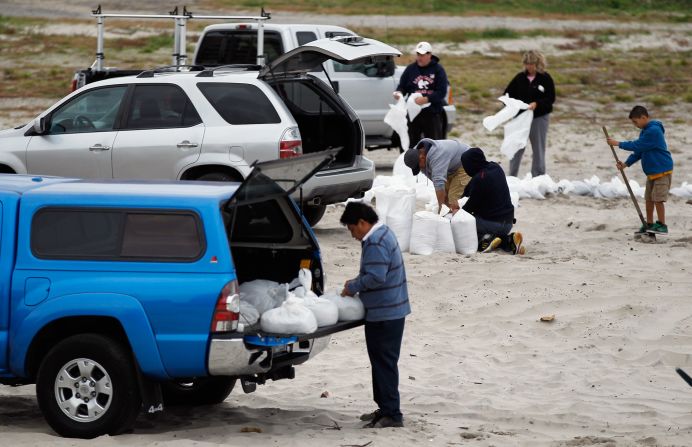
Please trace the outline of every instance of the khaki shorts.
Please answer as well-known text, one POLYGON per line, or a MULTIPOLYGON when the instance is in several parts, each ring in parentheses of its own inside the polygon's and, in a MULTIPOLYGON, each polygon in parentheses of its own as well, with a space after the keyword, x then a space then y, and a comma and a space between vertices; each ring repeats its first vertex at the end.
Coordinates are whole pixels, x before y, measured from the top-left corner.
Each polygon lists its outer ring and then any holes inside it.
POLYGON ((461 166, 455 173, 448 177, 447 181, 445 184, 445 188, 447 196, 448 204, 456 204, 458 207, 458 201, 463 195, 465 189, 471 179, 461 166))
POLYGON ((669 174, 651 181, 647 178, 645 190, 645 200, 651 202, 666 202, 672 182, 672 174, 669 174))

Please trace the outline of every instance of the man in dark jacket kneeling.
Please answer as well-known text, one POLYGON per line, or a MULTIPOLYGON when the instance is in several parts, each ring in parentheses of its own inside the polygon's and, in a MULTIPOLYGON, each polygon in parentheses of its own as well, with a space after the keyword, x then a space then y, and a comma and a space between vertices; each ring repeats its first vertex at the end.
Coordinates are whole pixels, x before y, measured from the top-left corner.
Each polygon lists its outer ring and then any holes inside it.
POLYGON ((480 148, 470 148, 462 154, 461 159, 462 165, 467 174, 472 177, 465 189, 464 194, 468 199, 463 209, 475 216, 479 243, 479 251, 486 253, 491 251, 500 246, 506 251, 516 254, 524 254, 525 250, 522 244, 523 237, 520 232, 510 233, 514 222, 514 208, 511 202, 509 190, 504 172, 499 164, 487 161, 483 152, 480 148))
POLYGON ((379 223, 377 214, 370 206, 356 202, 349 202, 340 220, 348 229, 353 237, 361 242, 362 250, 359 275, 345 283, 341 296, 353 296, 358 293, 365 308, 365 338, 371 366, 373 386, 373 397, 379 408, 373 412, 361 416, 361 420, 369 421, 363 428, 403 427, 403 418, 400 407, 398 362, 403 334, 405 318, 411 311, 408 296, 406 275, 402 255, 395 235, 387 226, 379 223))

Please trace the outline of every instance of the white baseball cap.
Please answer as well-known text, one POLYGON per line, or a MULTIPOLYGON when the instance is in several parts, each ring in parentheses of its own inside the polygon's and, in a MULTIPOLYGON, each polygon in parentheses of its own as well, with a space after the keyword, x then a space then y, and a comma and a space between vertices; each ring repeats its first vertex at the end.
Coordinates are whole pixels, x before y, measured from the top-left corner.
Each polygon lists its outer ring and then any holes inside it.
POLYGON ((432 47, 430 43, 423 41, 417 44, 415 49, 416 53, 421 54, 433 53, 432 52, 432 47))

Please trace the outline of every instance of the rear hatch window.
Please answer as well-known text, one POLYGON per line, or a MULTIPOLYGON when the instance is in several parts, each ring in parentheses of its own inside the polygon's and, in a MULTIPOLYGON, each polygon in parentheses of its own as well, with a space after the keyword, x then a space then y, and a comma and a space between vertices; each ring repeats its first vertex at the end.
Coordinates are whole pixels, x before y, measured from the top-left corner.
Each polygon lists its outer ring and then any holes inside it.
MULTIPOLYGON (((212 31, 207 33, 200 44, 197 54, 195 64, 213 67, 214 66, 233 64, 255 64, 257 60, 257 30, 253 29, 239 30, 212 31)), ((270 62, 280 55, 284 53, 281 37, 277 31, 264 31, 264 50, 266 62, 270 62)))

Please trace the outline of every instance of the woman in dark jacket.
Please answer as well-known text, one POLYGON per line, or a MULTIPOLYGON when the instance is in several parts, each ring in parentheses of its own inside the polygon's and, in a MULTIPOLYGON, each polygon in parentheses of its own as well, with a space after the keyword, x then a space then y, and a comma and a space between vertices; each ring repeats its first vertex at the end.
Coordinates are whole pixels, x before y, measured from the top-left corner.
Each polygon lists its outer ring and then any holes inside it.
MULTIPOLYGON (((545 71, 546 65, 545 57, 539 51, 529 50, 523 56, 524 70, 516 75, 503 92, 512 98, 517 99, 529 104, 529 109, 534 111, 534 118, 532 122, 529 137, 531 143, 533 154, 531 174, 535 177, 546 173, 545 164, 545 152, 549 118, 555 99, 555 89, 553 80, 549 74, 545 71)), ((518 176, 519 167, 525 148, 521 148, 510 161, 509 175, 518 176)))

